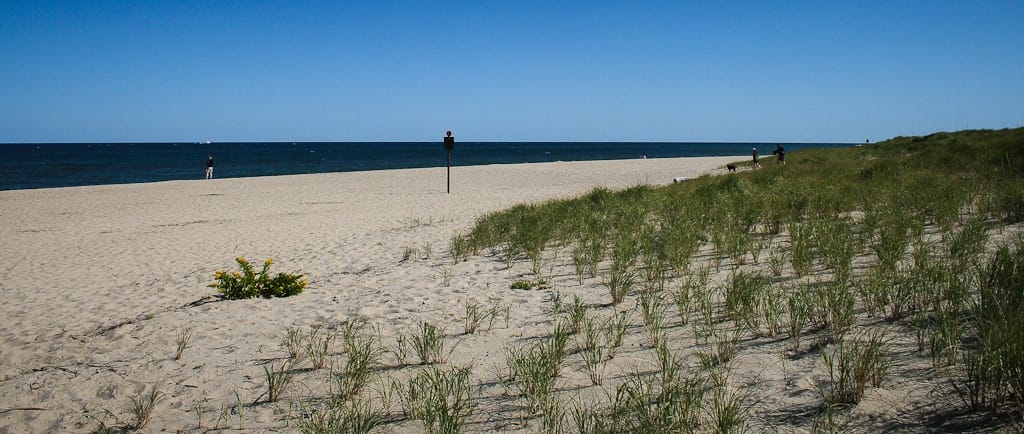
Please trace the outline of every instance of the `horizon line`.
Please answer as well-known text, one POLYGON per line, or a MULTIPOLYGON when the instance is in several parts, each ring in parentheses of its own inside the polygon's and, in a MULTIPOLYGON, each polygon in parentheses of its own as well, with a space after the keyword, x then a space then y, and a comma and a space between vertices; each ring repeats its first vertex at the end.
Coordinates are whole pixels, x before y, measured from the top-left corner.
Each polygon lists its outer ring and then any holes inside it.
MULTIPOLYGON (((266 144, 299 144, 320 143, 343 144, 405 144, 409 143, 440 144, 443 140, 431 141, 412 141, 392 140, 370 141, 314 141, 250 140, 238 141, 232 140, 230 141, 65 141, 43 142, 0 142, 0 146, 9 145, 68 145, 77 144, 94 145, 136 145, 159 144, 178 144, 201 145, 261 143, 266 144)), ((634 140, 476 140, 461 140, 456 143, 473 143, 477 144, 494 143, 541 143, 626 144, 766 144, 861 144, 865 142, 841 141, 781 141, 777 140, 769 141, 725 141, 721 140, 705 141, 678 141, 658 140, 654 141, 634 140)))

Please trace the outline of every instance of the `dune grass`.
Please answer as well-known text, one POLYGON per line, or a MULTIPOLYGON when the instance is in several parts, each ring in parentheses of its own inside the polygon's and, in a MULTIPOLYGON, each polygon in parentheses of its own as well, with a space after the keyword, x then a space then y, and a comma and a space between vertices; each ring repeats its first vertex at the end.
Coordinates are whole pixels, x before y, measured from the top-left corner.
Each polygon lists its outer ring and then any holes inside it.
MULTIPOLYGON (((514 266, 529 269, 528 289, 557 291, 559 304, 546 335, 508 337, 504 365, 495 382, 467 366, 448 366, 443 323, 419 320, 415 329, 398 335, 392 350, 400 366, 383 367, 381 339, 360 332, 354 325, 341 331, 341 354, 335 355, 333 332, 288 330, 282 341, 290 358, 281 365, 265 365, 267 402, 287 400, 303 351, 317 370, 332 360, 330 396, 295 398, 295 427, 304 432, 379 432, 392 423, 414 424, 412 430, 445 433, 502 429, 549 432, 648 432, 873 431, 880 425, 853 410, 872 387, 886 387, 903 367, 894 360, 900 340, 919 351, 907 350, 933 384, 928 409, 963 404, 947 414, 983 418, 991 427, 1012 429, 1024 411, 1024 238, 995 239, 1007 226, 1024 222, 1024 129, 933 134, 926 137, 902 137, 867 146, 792 152, 786 164, 659 187, 639 186, 619 191, 597 188, 580 197, 519 206, 483 216, 468 233, 453 236, 448 245, 453 267, 484 253, 510 270, 514 266), (811 363, 820 394, 805 418, 764 417, 762 398, 736 379, 735 365, 743 355, 759 356, 766 348, 775 348, 778 363, 811 363), (405 376, 405 380, 389 378, 402 413, 391 412, 389 401, 368 398, 366 385, 372 374, 405 376), (558 266, 569 279, 544 273, 558 266), (499 413, 479 415, 482 404, 499 413), (420 364, 405 365, 414 353, 420 364)), ((486 308, 466 300, 462 327, 467 339, 486 339, 490 324, 503 308, 508 328, 510 306, 486 308)), ((418 249, 407 247, 402 259, 432 256, 429 243, 418 249)), ((139 397, 139 414, 160 400, 155 393, 139 397)), ((759 374, 742 373, 757 388, 759 374)))
POLYGON ((443 369, 437 366, 428 366, 413 377, 404 386, 400 386, 399 396, 404 408, 412 418, 422 421, 426 432, 433 434, 453 434, 461 432, 476 408, 473 402, 475 392, 470 382, 471 367, 454 367, 443 369))
POLYGON ((180 360, 185 349, 189 348, 198 336, 197 332, 193 328, 186 326, 182 326, 178 328, 176 335, 176 350, 174 360, 180 360))
MULTIPOLYGON (((666 187, 639 186, 616 192, 601 188, 577 198, 516 207, 482 217, 466 238, 476 251, 504 246, 508 263, 533 256, 550 245, 569 246, 578 285, 598 276, 615 307, 634 297, 650 343, 656 349, 665 327, 663 303, 673 303, 683 324, 698 318, 693 328, 705 366, 729 364, 745 334, 772 336, 785 330, 791 342, 789 351, 798 352, 803 335, 814 334, 830 349, 820 350, 832 378, 823 402, 831 421, 855 422, 832 412, 859 400, 865 388, 879 385, 891 363, 880 335, 872 334, 864 318, 875 316, 907 324, 934 362, 937 376, 945 377, 970 409, 1014 408, 1021 413, 1020 350, 1024 329, 1014 255, 1019 252, 1008 246, 991 259, 985 252, 994 244, 989 238, 994 228, 1024 222, 1024 130, 969 131, 900 138, 865 146, 792 152, 787 165, 720 176, 708 176, 666 187), (709 251, 714 273, 731 273, 719 299, 689 266, 700 250, 709 251), (987 264, 986 273, 971 271, 975 264, 987 264), (770 282, 774 279, 788 282, 785 287, 770 282), (765 248, 768 260, 761 264, 765 248)), ((599 346, 589 337, 580 349, 593 383, 598 383, 599 346)), ((573 412, 576 425, 601 431, 611 413, 573 412)), ((707 403, 723 417, 744 413, 726 393, 707 403)), ((594 324, 581 323, 588 336, 594 324)))
POLYGON ((147 392, 142 392, 137 395, 129 398, 130 404, 129 408, 132 418, 130 427, 135 430, 143 430, 149 422, 153 411, 160 402, 166 399, 167 395, 159 390, 155 385, 147 392))
POLYGON ((424 321, 419 324, 417 333, 413 334, 410 339, 412 347, 421 364, 433 364, 443 362, 444 348, 443 330, 431 323, 424 321))

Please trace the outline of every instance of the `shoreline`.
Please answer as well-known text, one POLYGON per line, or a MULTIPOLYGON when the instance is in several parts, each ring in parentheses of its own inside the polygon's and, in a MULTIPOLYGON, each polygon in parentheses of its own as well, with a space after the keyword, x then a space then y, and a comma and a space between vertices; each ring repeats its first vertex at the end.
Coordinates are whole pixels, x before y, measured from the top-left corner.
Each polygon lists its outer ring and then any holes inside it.
MULTIPOLYGON (((270 178, 301 177, 308 176, 336 176, 345 174, 389 172, 396 173, 407 171, 426 171, 447 170, 446 166, 358 170, 345 171, 287 174, 278 174, 251 176, 242 176, 207 179, 202 178, 203 173, 198 172, 195 178, 101 184, 75 185, 52 187, 25 188, 0 190, 0 194, 12 192, 34 191, 68 189, 80 189, 157 184, 171 184, 185 182, 239 180, 270 178)), ((492 167, 497 168, 516 166, 549 165, 568 164, 573 165, 578 164, 655 161, 683 161, 709 159, 725 159, 731 162, 748 160, 749 156, 740 155, 736 156, 708 156, 686 157, 662 157, 596 160, 574 160, 522 163, 495 163, 487 164, 450 166, 453 171, 460 170, 492 167)))

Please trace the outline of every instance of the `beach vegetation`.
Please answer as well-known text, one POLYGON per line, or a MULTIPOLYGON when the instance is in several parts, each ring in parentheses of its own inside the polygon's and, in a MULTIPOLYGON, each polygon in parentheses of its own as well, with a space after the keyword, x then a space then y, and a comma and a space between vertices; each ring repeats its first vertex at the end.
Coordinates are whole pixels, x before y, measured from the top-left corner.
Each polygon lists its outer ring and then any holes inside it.
POLYGON ((416 333, 411 336, 411 345, 421 364, 433 364, 443 362, 444 346, 443 331, 427 321, 420 322, 416 333))
POLYGON ((723 386, 715 389, 709 411, 715 432, 722 433, 744 433, 749 431, 747 418, 748 408, 743 401, 744 396, 740 391, 728 390, 728 387, 723 386))
POLYGON ((813 231, 816 245, 827 268, 833 271, 836 283, 845 283, 849 281, 853 258, 856 252, 857 242, 855 228, 855 223, 847 219, 833 218, 815 219, 813 231))
POLYGON ((812 241, 813 228, 809 223, 802 221, 792 221, 789 226, 790 250, 789 256, 792 267, 797 277, 801 277, 808 274, 813 266, 815 256, 813 240, 812 241))
MULTIPOLYGON (((985 430, 1012 429, 1024 411, 1024 240, 1013 238, 1024 218, 1024 130, 1005 132, 968 132, 896 139, 866 147, 792 152, 785 168, 772 165, 723 177, 710 176, 663 187, 639 186, 620 191, 598 188, 576 198, 519 206, 483 216, 469 233, 450 238, 451 262, 440 271, 448 285, 453 267, 466 260, 503 261, 509 269, 528 266, 510 288, 532 290, 578 282, 570 296, 551 290, 552 310, 528 305, 512 327, 553 324, 546 336, 510 329, 498 388, 486 381, 473 385, 471 368, 446 366, 444 330, 425 320, 406 333, 398 332, 389 350, 402 366, 383 366, 380 336, 366 333, 360 322, 344 322, 341 331, 286 329, 281 342, 289 359, 263 365, 267 391, 256 400, 277 401, 312 376, 299 367, 307 356, 315 370, 332 363, 327 379, 326 396, 296 398, 289 417, 300 432, 379 432, 398 421, 401 429, 445 433, 507 428, 553 432, 615 433, 620 432, 870 431, 884 425, 872 416, 845 411, 863 400, 867 391, 899 376, 928 382, 930 392, 921 406, 960 419, 963 412, 984 412, 985 430), (765 361, 764 350, 779 352, 787 388, 795 378, 818 380, 819 399, 807 413, 779 415, 763 394, 779 390, 738 362, 765 361), (392 397, 368 398, 373 376, 390 381, 392 397), (477 425, 477 409, 488 405, 487 421, 477 425), (390 414, 393 396, 407 416, 390 414), (791 420, 795 427, 764 426, 791 420), (427 366, 404 366, 410 357, 427 366), (943 413, 948 405, 966 407, 943 413), (668 320, 672 307, 680 317, 668 320)), ((242 259, 239 272, 216 274, 221 295, 249 293, 267 297, 259 286, 272 281, 269 259, 260 273, 242 259)), ((503 312, 508 329, 510 305, 485 306, 472 300, 465 302, 464 341, 477 342, 503 312)), ((951 425, 923 419, 921 430, 971 429, 971 414, 951 425)), ((132 399, 141 414, 163 398, 155 388, 132 399)), ((178 329, 176 360, 196 337, 190 328, 178 329)), ((402 261, 430 255, 429 243, 420 248, 406 247, 402 261)), ((290 274, 292 285, 305 286, 304 276, 290 274)), ((514 293, 528 302, 546 294, 514 293)), ((899 407, 897 411, 920 416, 918 408, 899 407)), ((240 429, 243 404, 236 392, 240 429)), ((223 406, 215 430, 230 411, 223 406)))
POLYGON ((822 354, 830 380, 823 393, 827 405, 844 404, 855 404, 859 402, 868 386, 878 387, 884 381, 892 366, 892 360, 886 348, 883 333, 870 332, 857 339, 836 339, 833 352, 823 351, 822 354))
POLYGON ((764 291, 758 294, 757 301, 757 306, 759 314, 761 328, 757 330, 761 335, 772 337, 782 333, 785 313, 786 311, 786 292, 778 285, 773 283, 766 277, 766 281, 764 291))
POLYGON ((464 326, 464 332, 467 334, 475 334, 486 321, 487 329, 493 328, 494 322, 501 316, 505 317, 506 328, 509 319, 511 307, 510 305, 503 305, 499 302, 494 303, 491 307, 485 308, 475 301, 467 300, 464 306, 465 311, 464 326))
POLYGON ((567 346, 569 334, 567 328, 560 323, 555 326, 551 335, 539 339, 525 346, 506 348, 506 364, 510 375, 505 386, 527 402, 528 414, 537 414, 549 407, 556 382, 562 370, 567 352, 567 346))
POLYGON ((548 281, 542 278, 535 279, 521 279, 513 281, 510 285, 510 289, 527 290, 541 290, 550 288, 548 281))
POLYGON ((419 254, 419 249, 414 246, 408 246, 408 245, 403 248, 403 250, 400 262, 410 261, 408 260, 415 259, 419 254))
POLYGON ((970 339, 961 357, 962 363, 958 366, 951 379, 954 389, 968 408, 975 411, 992 410, 1007 404, 1019 414, 1024 414, 1024 336, 1024 243, 1021 238, 1011 244, 1000 246, 986 266, 979 284, 979 294, 969 312, 965 326, 970 329, 970 339))
POLYGON ((791 345, 790 349, 795 352, 799 350, 801 338, 805 327, 811 314, 812 304, 811 306, 810 292, 799 288, 797 288, 789 293, 786 300, 787 304, 787 319, 786 326, 791 345))
POLYGON ((637 279, 638 242, 633 233, 629 232, 622 232, 616 238, 611 253, 611 263, 607 277, 603 282, 610 292, 612 305, 617 305, 623 301, 628 294, 632 292, 637 279))
POLYGON ((667 307, 661 294, 662 293, 646 290, 640 292, 637 301, 645 328, 648 333, 648 339, 649 343, 652 348, 657 348, 660 342, 663 338, 663 331, 668 325, 667 316, 667 307))
POLYGON ((388 420, 385 410, 374 405, 376 403, 366 398, 359 398, 348 400, 334 401, 306 406, 297 403, 297 416, 295 420, 295 427, 304 434, 368 434, 378 427, 384 425, 388 420))
POLYGON ((788 250, 784 249, 778 244, 770 244, 768 248, 768 263, 772 276, 777 277, 782 276, 788 257, 788 250))
POLYGON ((470 381, 471 367, 451 367, 446 369, 436 366, 430 366, 420 371, 398 390, 398 396, 404 409, 411 418, 422 421, 426 432, 432 434, 454 434, 462 432, 464 427, 475 410, 474 398, 476 393, 470 381))
POLYGON ((735 357, 740 340, 743 334, 743 327, 738 325, 731 326, 727 323, 717 324, 711 321, 705 321, 695 328, 695 334, 699 347, 697 353, 702 366, 708 369, 725 364, 735 357))
POLYGON ((304 336, 300 328, 286 328, 284 336, 282 336, 281 344, 284 348, 289 358, 295 359, 304 353, 304 336))
POLYGON ((812 319, 819 328, 825 329, 828 333, 827 337, 833 341, 838 341, 853 326, 855 319, 855 294, 846 284, 832 282, 813 284, 812 289, 812 304, 814 308, 812 312, 812 319))
MULTIPOLYGON (((801 357, 801 339, 808 335, 817 337, 830 380, 824 389, 829 414, 814 429, 848 425, 850 418, 839 416, 838 409, 861 399, 864 388, 879 384, 894 366, 880 331, 908 330, 939 377, 946 376, 970 409, 992 409, 1008 403, 1019 407, 1020 385, 1011 390, 1008 367, 1021 360, 1008 338, 1021 336, 1024 320, 1016 319, 1012 295, 992 296, 992 261, 986 262, 993 232, 1024 219, 1024 129, 997 131, 968 131, 898 138, 866 146, 792 152, 785 167, 770 166, 725 177, 710 176, 663 187, 638 186, 619 191, 600 188, 576 198, 517 207, 482 217, 470 236, 477 248, 506 245, 523 258, 554 245, 568 248, 577 283, 586 288, 586 278, 600 276, 614 309, 638 289, 636 306, 654 349, 664 348, 664 330, 657 307, 668 299, 676 306, 681 324, 691 323, 702 363, 716 372, 739 352, 739 338, 748 331, 767 337, 786 332, 794 359, 801 357), (712 290, 709 278, 688 271, 697 255, 710 264, 717 287, 712 290), (722 263, 729 264, 728 278, 718 273, 722 263), (885 317, 880 324, 864 317, 885 317), (767 265, 758 263, 766 249, 767 265), (666 299, 657 295, 671 287, 666 299)), ((581 356, 593 384, 602 379, 599 361, 614 358, 614 348, 594 338, 597 324, 590 316, 574 326, 581 356)), ((568 413, 582 432, 612 432, 614 411, 576 408, 568 413)), ((726 420, 745 403, 721 393, 717 412, 708 412, 705 421, 726 420)), ((615 314, 604 323, 611 330, 615 314)), ((704 403, 715 407, 713 396, 704 403)))
POLYGON ((189 348, 198 336, 197 332, 192 328, 187 326, 183 326, 178 328, 176 335, 176 351, 174 359, 179 361, 185 349, 189 348))
POLYGON ((453 269, 448 266, 442 266, 438 273, 438 277, 440 278, 442 286, 447 287, 451 286, 451 282, 453 275, 453 269))
POLYGON ((272 363, 264 366, 265 378, 267 389, 266 396, 268 402, 277 402, 290 385, 295 378, 295 374, 291 360, 283 362, 280 366, 272 363))
POLYGON ((580 332, 588 310, 588 306, 578 295, 574 294, 571 303, 566 310, 568 321, 568 332, 571 334, 576 334, 580 332))
POLYGON ((333 333, 317 328, 311 328, 304 337, 303 342, 305 353, 312 365, 313 369, 321 369, 326 365, 334 349, 334 344, 336 337, 333 333))
POLYGON ((386 351, 392 354, 397 361, 399 365, 403 365, 407 363, 410 349, 410 343, 411 339, 409 334, 400 333, 395 336, 395 343, 392 345, 387 347, 386 351))
POLYGON ((479 328, 482 321, 487 315, 487 313, 481 310, 479 303, 471 300, 467 300, 464 305, 465 311, 464 330, 465 334, 474 334, 479 328))
POLYGON ((375 336, 363 333, 363 322, 348 322, 342 331, 342 342, 344 350, 344 357, 338 366, 332 367, 331 374, 334 388, 333 394, 336 399, 346 400, 362 391, 369 381, 371 373, 379 365, 380 357, 383 352, 375 336))
POLYGON ((223 299, 233 300, 259 297, 268 298, 293 296, 301 293, 308 283, 303 274, 291 273, 279 273, 272 276, 269 269, 274 260, 268 258, 263 264, 261 271, 256 272, 252 265, 243 257, 237 257, 236 259, 241 271, 231 272, 220 270, 215 273, 215 282, 209 285, 217 289, 223 299))
POLYGON ((166 394, 160 392, 155 385, 148 392, 144 391, 136 395, 129 398, 129 412, 132 417, 130 427, 135 430, 143 430, 149 422, 153 412, 157 405, 166 398, 166 394))
POLYGON ((730 282, 725 288, 725 306, 731 320, 747 329, 754 330, 758 328, 758 322, 759 302, 764 295, 770 283, 768 278, 756 272, 741 272, 733 272, 730 282))
POLYGON ((581 332, 577 337, 577 345, 582 359, 588 375, 593 385, 601 385, 603 382, 604 374, 608 361, 610 360, 608 347, 603 330, 602 325, 595 317, 588 317, 583 320, 581 332))
POLYGON ((449 250, 455 264, 466 260, 470 252, 470 244, 468 239, 461 235, 457 234, 452 236, 449 242, 449 250))

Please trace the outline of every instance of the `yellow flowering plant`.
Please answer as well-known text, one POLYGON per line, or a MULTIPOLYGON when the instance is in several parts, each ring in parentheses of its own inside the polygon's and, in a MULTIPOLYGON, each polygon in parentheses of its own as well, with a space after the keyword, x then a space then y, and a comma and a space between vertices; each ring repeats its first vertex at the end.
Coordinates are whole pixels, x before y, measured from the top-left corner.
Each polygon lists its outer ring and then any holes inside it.
POLYGON ((218 270, 214 276, 216 281, 208 286, 217 288, 222 299, 242 299, 260 297, 266 298, 279 297, 285 297, 299 294, 308 283, 303 274, 295 273, 280 273, 272 277, 269 270, 273 260, 269 258, 264 261, 262 270, 257 273, 252 265, 243 257, 237 257, 236 262, 240 265, 241 272, 236 271, 230 272, 223 270, 218 270))

